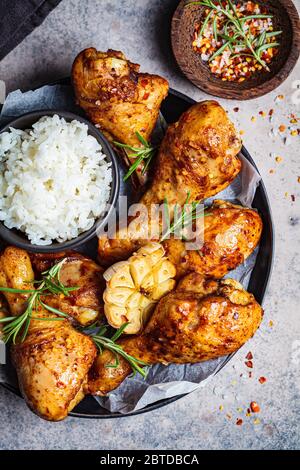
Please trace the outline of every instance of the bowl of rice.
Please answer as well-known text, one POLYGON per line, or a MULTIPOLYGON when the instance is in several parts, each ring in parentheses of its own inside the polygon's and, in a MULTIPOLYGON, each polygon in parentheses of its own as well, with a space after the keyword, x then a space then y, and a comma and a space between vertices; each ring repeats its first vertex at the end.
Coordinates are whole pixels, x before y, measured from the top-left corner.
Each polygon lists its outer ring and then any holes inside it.
POLYGON ((118 198, 119 188, 119 175, 116 157, 110 145, 100 131, 87 120, 70 112, 41 110, 26 114, 5 125, 0 132, 0 236, 9 243, 34 252, 54 252, 75 248, 91 239, 105 226, 118 198))

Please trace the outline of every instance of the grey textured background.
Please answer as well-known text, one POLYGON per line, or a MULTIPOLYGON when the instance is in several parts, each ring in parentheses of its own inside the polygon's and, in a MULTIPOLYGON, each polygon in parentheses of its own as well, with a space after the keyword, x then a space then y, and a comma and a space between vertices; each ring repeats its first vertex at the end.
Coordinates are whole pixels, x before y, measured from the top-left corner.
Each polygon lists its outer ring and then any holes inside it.
MULTIPOLYGON (((83 420, 70 418, 60 423, 45 423, 30 412, 22 400, 0 388, 0 449, 7 449, 260 449, 300 449, 300 443, 300 308, 300 229, 300 188, 299 137, 291 138, 291 145, 284 145, 281 138, 270 134, 270 128, 288 123, 288 113, 300 113, 300 95, 296 88, 300 83, 300 69, 299 64, 289 78, 279 89, 260 99, 242 103, 220 100, 229 112, 237 126, 245 131, 244 142, 259 167, 270 197, 276 229, 276 252, 273 276, 265 302, 265 319, 259 332, 206 387, 175 403, 148 414, 117 420, 83 420), (258 416, 245 417, 246 408, 253 399, 262 407, 258 416), (253 377, 249 379, 244 357, 251 350, 254 357, 253 377), (268 111, 272 107, 276 111, 273 125, 258 115, 259 110, 268 111), (285 100, 278 102, 274 101, 277 94, 284 94, 285 100), (268 381, 262 386, 257 379, 264 375, 268 381), (235 424, 238 417, 245 419, 241 428, 235 424), (283 158, 282 163, 275 163, 275 155, 283 158), (239 113, 232 112, 235 106, 239 107, 239 113), (251 116, 256 116, 256 122, 251 121, 251 116), (290 195, 296 196, 294 203, 290 195)), ((18 88, 26 89, 68 75, 75 55, 83 48, 92 45, 100 49, 113 48, 123 50, 131 60, 141 63, 144 71, 159 73, 169 79, 171 86, 199 100, 207 97, 184 78, 176 68, 169 47, 169 20, 177 4, 177 0, 63 0, 42 24, 0 63, 0 80, 5 80, 8 91, 18 88)))

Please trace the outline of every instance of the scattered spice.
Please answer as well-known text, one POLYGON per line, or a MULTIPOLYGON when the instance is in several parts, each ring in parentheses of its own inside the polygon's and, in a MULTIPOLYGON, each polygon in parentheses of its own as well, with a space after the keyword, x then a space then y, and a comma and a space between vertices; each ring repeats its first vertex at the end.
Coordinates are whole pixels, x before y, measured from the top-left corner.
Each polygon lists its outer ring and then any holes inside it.
POLYGON ((297 136, 298 135, 298 131, 296 130, 292 130, 290 133, 291 136, 297 136))
POLYGON ((236 424, 236 425, 241 426, 243 423, 243 421, 241 418, 237 419, 236 424))
POLYGON ((251 351, 250 350, 246 356, 247 361, 248 360, 252 360, 253 359, 253 355, 251 351))
POLYGON ((271 319, 269 322, 269 326, 272 328, 274 325, 274 323, 271 319))
POLYGON ((273 116, 274 112, 274 109, 270 109, 269 112, 269 116, 273 116))
POLYGON ((262 375, 259 379, 259 381, 262 385, 263 384, 268 380, 263 376, 262 375))
POLYGON ((234 113, 235 112, 238 112, 240 110, 238 109, 240 108, 237 107, 233 108, 234 113))
POLYGON ((232 416, 229 412, 226 416, 227 418, 231 420, 232 418, 232 416))
POLYGON ((259 423, 261 422, 259 418, 256 418, 253 422, 254 426, 255 425, 261 424, 259 423))
POLYGON ((251 370, 248 374, 249 378, 252 378, 252 372, 251 370))
POLYGON ((246 361, 245 364, 248 368, 253 368, 253 363, 250 359, 249 361, 246 361))
POLYGON ((259 114, 261 117, 265 117, 266 115, 267 114, 263 111, 260 111, 259 114))
POLYGON ((223 405, 220 405, 219 408, 220 411, 223 411, 224 407, 223 405))
POLYGON ((282 124, 279 126, 279 131, 282 132, 284 132, 286 130, 286 126, 282 124))
POLYGON ((295 202, 296 198, 295 199, 295 195, 292 194, 291 197, 292 202, 295 202))
POLYGON ((297 180, 298 182, 299 184, 300 182, 300 175, 297 180))
POLYGON ((284 99, 284 95, 282 94, 279 95, 275 98, 278 100, 283 100, 284 99))
POLYGON ((244 130, 240 130, 240 135, 244 135, 245 133, 245 131, 244 130))
POLYGON ((283 162, 281 161, 283 160, 282 157, 278 156, 277 156, 275 159, 277 163, 283 162))
POLYGON ((274 174, 275 172, 275 170, 274 169, 270 169, 269 172, 270 174, 274 174))
POLYGON ((258 404, 256 403, 258 402, 252 401, 250 404, 250 408, 253 413, 258 413, 260 412, 260 408, 258 404))

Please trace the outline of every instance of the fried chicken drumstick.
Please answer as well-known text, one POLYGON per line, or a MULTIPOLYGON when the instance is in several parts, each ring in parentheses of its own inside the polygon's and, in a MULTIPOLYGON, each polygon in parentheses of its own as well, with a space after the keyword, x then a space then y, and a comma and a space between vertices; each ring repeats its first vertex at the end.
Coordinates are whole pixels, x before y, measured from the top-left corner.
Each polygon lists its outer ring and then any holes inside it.
POLYGON ((138 229, 134 219, 130 224, 128 234, 124 234, 123 228, 110 239, 104 236, 100 238, 98 248, 100 265, 108 265, 113 262, 126 259, 143 243, 143 239, 149 239, 147 229, 153 223, 157 223, 151 221, 151 205, 156 204, 162 204, 166 199, 170 206, 176 204, 182 206, 186 200, 188 194, 190 194, 190 201, 201 201, 218 193, 227 187, 235 178, 241 169, 241 162, 237 156, 241 148, 241 142, 232 123, 228 118, 224 109, 216 101, 206 101, 194 105, 182 115, 179 121, 169 127, 161 145, 155 166, 155 171, 151 185, 139 202, 148 210, 148 217, 142 222, 138 222, 138 229))
MULTIPOLYGON (((168 82, 160 76, 139 72, 140 66, 129 61, 122 52, 111 50, 104 52, 98 51, 94 48, 89 48, 82 51, 75 59, 72 70, 72 78, 77 102, 84 110, 92 122, 97 125, 110 141, 115 141, 138 148, 142 145, 136 134, 138 132, 145 140, 149 141, 157 121, 161 103, 168 93, 168 82)), ((141 184, 146 180, 141 171, 136 174, 141 184)), ((135 162, 127 153, 125 162, 130 165, 135 162)))
MULTIPOLYGON (((140 335, 118 340, 125 351, 150 365, 175 363, 176 364, 197 363, 229 354, 239 349, 247 340, 251 338, 259 326, 264 312, 251 293, 246 292, 238 282, 231 279, 218 281, 210 280, 205 280, 197 274, 191 274, 182 280, 175 292, 170 293, 161 299, 144 331, 140 335)), ((114 368, 106 367, 114 362, 114 355, 108 351, 104 351, 96 360, 89 374, 89 392, 96 395, 104 395, 119 386, 131 372, 129 364, 121 358, 118 366, 114 368)))

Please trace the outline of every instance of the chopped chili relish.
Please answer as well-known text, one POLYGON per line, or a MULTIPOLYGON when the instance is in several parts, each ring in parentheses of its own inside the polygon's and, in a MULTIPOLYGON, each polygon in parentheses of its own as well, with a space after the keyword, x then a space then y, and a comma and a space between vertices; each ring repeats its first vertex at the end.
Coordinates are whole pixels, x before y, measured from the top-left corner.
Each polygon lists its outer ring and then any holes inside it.
POLYGON ((277 54, 279 44, 277 40, 282 31, 274 31, 272 17, 263 6, 251 1, 244 2, 208 0, 204 0, 198 3, 205 7, 200 21, 195 27, 192 45, 194 50, 200 54, 202 61, 207 63, 212 73, 218 76, 224 81, 233 81, 242 82, 249 78, 256 72, 264 69, 269 71, 268 65, 277 54))

